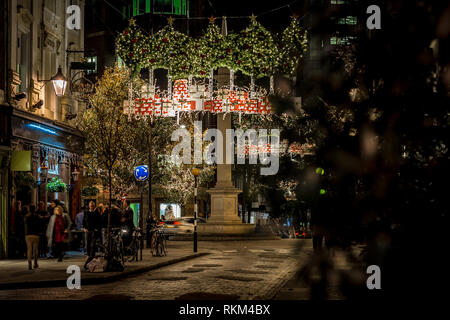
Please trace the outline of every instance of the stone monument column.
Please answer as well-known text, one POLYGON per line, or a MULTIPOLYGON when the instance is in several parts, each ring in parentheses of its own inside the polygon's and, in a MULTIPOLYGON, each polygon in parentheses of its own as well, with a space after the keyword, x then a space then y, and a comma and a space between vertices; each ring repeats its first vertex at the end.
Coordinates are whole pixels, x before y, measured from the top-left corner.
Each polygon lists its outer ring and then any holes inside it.
MULTIPOLYGON (((226 130, 231 128, 231 114, 217 114, 217 129, 221 131, 223 138, 222 146, 218 145, 217 148, 222 150, 224 164, 217 164, 217 182, 215 187, 206 191, 211 195, 211 215, 205 224, 200 224, 198 230, 201 235, 206 235, 210 234, 215 235, 248 234, 254 231, 254 224, 243 224, 241 220, 238 216, 238 194, 242 191, 234 187, 232 181, 232 173, 230 160, 226 152, 226 130)), ((220 86, 224 79, 229 80, 226 69, 220 68, 218 78, 220 86)))

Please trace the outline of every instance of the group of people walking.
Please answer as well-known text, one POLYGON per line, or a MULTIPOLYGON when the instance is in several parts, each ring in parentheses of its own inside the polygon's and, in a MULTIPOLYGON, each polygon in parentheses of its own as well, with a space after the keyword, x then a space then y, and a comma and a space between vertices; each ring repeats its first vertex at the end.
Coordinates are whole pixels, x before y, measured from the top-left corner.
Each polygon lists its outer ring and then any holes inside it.
POLYGON ((130 206, 129 200, 125 200, 123 203, 123 211, 118 206, 114 205, 111 208, 111 215, 109 215, 108 208, 102 204, 97 205, 92 201, 90 202, 88 208, 79 213, 76 218, 77 229, 83 231, 86 235, 84 238, 86 253, 86 258, 84 268, 87 269, 87 265, 96 255, 98 242, 104 244, 107 236, 108 220, 110 228, 116 228, 120 227, 126 229, 127 232, 124 234, 123 238, 125 246, 129 242, 135 226, 133 220, 134 213, 130 206))
POLYGON ((21 202, 17 201, 15 205, 15 233, 18 240, 18 249, 20 253, 24 253, 25 249, 21 240, 25 239, 27 261, 29 269, 38 268, 38 257, 49 257, 53 256, 58 258, 58 261, 62 261, 65 249, 65 245, 71 225, 71 220, 64 207, 56 201, 52 201, 50 206, 46 208, 44 202, 39 202, 38 207, 34 204, 22 206, 21 202))
POLYGON ((124 245, 131 239, 134 228, 134 224, 133 220, 134 214, 129 201, 125 199, 122 209, 115 205, 111 206, 111 214, 109 218, 108 208, 102 204, 97 205, 92 200, 89 204, 88 208, 84 208, 75 218, 75 224, 73 224, 63 204, 56 200, 51 202, 50 206, 46 208, 44 202, 39 202, 37 209, 34 204, 22 206, 20 201, 15 202, 15 227, 14 227, 19 255, 22 255, 26 253, 29 270, 39 267, 38 262, 38 257, 57 258, 59 263, 63 259, 70 233, 72 228, 82 232, 82 243, 86 253, 85 269, 90 261, 95 257, 97 249, 96 244, 98 242, 105 243, 106 235, 109 220, 110 227, 115 228, 120 227, 128 230, 124 236, 124 245))

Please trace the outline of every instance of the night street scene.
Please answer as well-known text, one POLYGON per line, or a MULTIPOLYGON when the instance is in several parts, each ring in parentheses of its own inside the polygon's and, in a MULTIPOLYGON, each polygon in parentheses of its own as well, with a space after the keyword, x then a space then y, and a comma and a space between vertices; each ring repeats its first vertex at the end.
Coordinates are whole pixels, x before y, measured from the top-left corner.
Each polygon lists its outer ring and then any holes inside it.
POLYGON ((249 317, 284 319, 279 310, 301 313, 301 306, 316 301, 339 303, 435 299, 449 297, 439 292, 448 278, 448 203, 450 99, 450 5, 447 1, 335 0, 2 0, 0 14, 0 305, 18 308, 17 300, 52 303, 70 300, 70 304, 106 301, 128 305, 142 300, 154 309, 164 305, 166 318, 187 319, 217 318, 238 319, 249 317))

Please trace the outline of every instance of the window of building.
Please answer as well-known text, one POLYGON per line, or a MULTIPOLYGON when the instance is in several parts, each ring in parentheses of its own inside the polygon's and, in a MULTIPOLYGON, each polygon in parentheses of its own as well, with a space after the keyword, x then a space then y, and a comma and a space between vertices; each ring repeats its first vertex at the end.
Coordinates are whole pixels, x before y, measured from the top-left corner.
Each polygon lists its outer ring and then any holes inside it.
POLYGON ((119 68, 125 67, 125 65, 122 59, 118 56, 115 58, 117 58, 116 60, 119 68))
POLYGON ((128 16, 129 17, 140 15, 153 12, 154 13, 167 14, 182 15, 189 16, 189 0, 133 0, 132 5, 124 6, 122 8, 122 13, 124 17, 128 16))
POLYGON ((17 59, 17 72, 19 75, 21 82, 19 88, 19 92, 27 92, 29 85, 30 51, 30 33, 21 33, 18 38, 17 59))
POLYGON ((348 16, 346 17, 341 18, 338 20, 338 24, 349 25, 356 25, 357 23, 357 17, 355 16, 348 16))
POLYGON ((333 45, 347 45, 351 44, 356 37, 352 36, 345 36, 341 37, 333 36, 334 37, 330 37, 330 44, 333 45))
POLYGON ((349 2, 346 0, 330 0, 330 3, 334 5, 337 5, 346 4, 349 2))
POLYGON ((87 70, 87 74, 90 74, 97 73, 97 67, 98 65, 97 60, 97 56, 91 56, 86 58, 86 62, 90 63, 94 63, 95 65, 95 69, 93 70, 87 70))
POLYGON ((163 13, 172 14, 173 12, 173 0, 154 0, 154 13, 163 13))

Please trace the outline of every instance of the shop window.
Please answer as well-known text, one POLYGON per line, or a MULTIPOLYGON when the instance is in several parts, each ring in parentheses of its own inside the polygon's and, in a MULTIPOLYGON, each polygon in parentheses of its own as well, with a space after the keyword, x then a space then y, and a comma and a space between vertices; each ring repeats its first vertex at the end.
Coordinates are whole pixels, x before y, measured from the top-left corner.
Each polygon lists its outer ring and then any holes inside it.
POLYGON ((180 218, 181 216, 181 209, 180 205, 173 203, 161 203, 160 206, 160 212, 159 217, 160 219, 163 215, 166 219, 173 213, 174 218, 180 218))
POLYGON ((131 202, 130 207, 133 211, 133 223, 135 227, 139 227, 140 220, 139 222, 140 214, 140 203, 132 203, 131 202))

